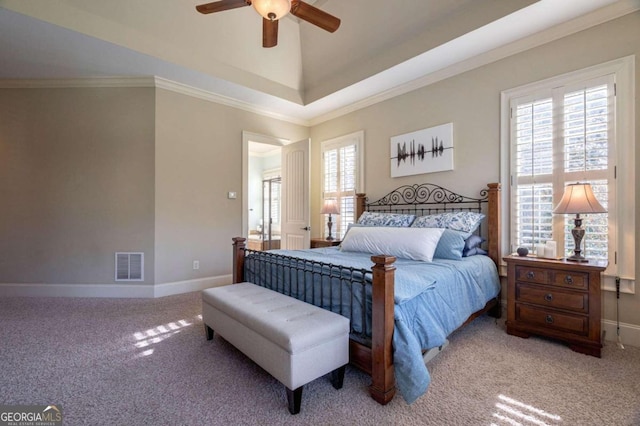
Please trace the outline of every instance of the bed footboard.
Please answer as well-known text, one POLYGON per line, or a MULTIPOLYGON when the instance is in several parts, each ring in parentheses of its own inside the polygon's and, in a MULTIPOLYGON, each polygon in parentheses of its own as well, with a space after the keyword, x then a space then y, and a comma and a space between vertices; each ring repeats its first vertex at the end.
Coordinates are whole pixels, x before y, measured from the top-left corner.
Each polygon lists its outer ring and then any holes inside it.
MULTIPOLYGON (((392 339, 394 327, 394 293, 395 257, 382 255, 370 257, 374 264, 371 271, 371 319, 363 319, 362 334, 353 334, 350 340, 350 363, 372 376, 372 382, 369 389, 372 398, 381 404, 386 404, 392 400, 396 392, 393 359, 392 339), (370 321, 370 331, 367 325, 370 321), (369 338, 362 336, 370 334, 369 338)), ((252 252, 245 247, 245 238, 237 237, 233 239, 233 284, 246 281, 245 272, 246 255, 252 252)), ((277 255, 260 252, 259 256, 277 257, 277 255)), ((287 291, 282 288, 273 288, 279 292, 291 291, 290 287, 287 291)), ((308 263, 301 268, 308 268, 308 263)), ((327 308, 320 303, 320 307, 327 308)))

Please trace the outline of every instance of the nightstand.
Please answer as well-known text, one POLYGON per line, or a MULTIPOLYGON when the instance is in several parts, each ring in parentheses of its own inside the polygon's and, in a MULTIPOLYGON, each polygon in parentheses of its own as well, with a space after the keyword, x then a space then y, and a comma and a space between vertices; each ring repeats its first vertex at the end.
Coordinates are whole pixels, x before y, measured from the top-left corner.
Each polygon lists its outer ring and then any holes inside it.
POLYGON ((312 238, 310 241, 310 247, 313 248, 318 248, 327 247, 338 246, 341 242, 341 240, 329 240, 318 238, 312 238))
POLYGON ((508 266, 507 303, 507 334, 527 338, 531 335, 539 335, 565 342, 572 350, 597 357, 601 357, 601 273, 606 269, 607 261, 592 261, 585 263, 529 257, 508 256, 504 258, 508 266))

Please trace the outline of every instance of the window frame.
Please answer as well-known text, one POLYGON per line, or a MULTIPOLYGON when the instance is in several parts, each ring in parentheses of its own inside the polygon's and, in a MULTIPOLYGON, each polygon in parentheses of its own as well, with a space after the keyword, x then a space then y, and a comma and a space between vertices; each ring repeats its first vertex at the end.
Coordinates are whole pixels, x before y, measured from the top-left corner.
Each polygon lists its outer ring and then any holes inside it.
MULTIPOLYGON (((321 180, 320 205, 323 205, 325 197, 325 152, 341 148, 355 144, 356 150, 355 161, 356 171, 355 175, 356 181, 354 195, 354 210, 356 203, 356 194, 365 192, 364 183, 364 130, 359 131, 321 142, 321 153, 320 158, 321 164, 320 168, 321 180)), ((336 215, 332 217, 333 226, 332 234, 338 238, 342 235, 343 222, 342 215, 336 215)), ((321 215, 321 222, 323 226, 321 237, 324 238, 328 232, 326 224, 327 220, 327 215, 321 215)), ((340 198, 342 191, 338 191, 338 198, 340 198)), ((333 195, 327 198, 337 198, 333 195)), ((354 217, 354 223, 359 218, 354 217)))
MULTIPOLYGON (((635 244, 635 105, 634 101, 635 87, 635 55, 622 58, 507 90, 501 92, 501 110, 500 161, 502 190, 502 246, 507 253, 513 252, 512 241, 512 174, 511 141, 512 137, 511 116, 513 100, 528 97, 539 99, 546 92, 551 93, 554 88, 565 85, 567 92, 578 83, 613 75, 615 91, 613 108, 615 109, 612 133, 613 147, 609 152, 610 162, 610 178, 614 182, 609 203, 611 212, 609 216, 609 241, 610 261, 603 280, 603 290, 615 291, 615 277, 621 277, 621 292, 635 294, 635 247, 628 249, 630 244, 635 244)), ((563 194, 561 194, 554 194, 554 201, 563 194)))

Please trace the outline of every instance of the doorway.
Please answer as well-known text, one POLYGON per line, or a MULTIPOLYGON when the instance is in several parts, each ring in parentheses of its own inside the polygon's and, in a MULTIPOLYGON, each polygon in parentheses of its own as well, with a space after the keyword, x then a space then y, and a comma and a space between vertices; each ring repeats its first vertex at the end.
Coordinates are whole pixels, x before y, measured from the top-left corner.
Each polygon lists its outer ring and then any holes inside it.
MULTIPOLYGON (((265 154, 270 156, 276 149, 280 150, 280 163, 281 179, 279 219, 280 223, 280 249, 298 249, 309 248, 310 234, 309 200, 310 186, 310 139, 305 139, 294 143, 281 139, 243 131, 243 163, 242 222, 243 236, 248 239, 257 225, 248 218, 258 219, 258 224, 261 217, 263 198, 259 199, 260 209, 257 204, 250 205, 250 172, 255 173, 255 168, 250 167, 251 151, 262 150, 265 154)), ((268 169, 264 168, 262 172, 262 179, 258 178, 253 179, 256 184, 256 194, 262 193, 261 187, 258 189, 257 182, 261 184, 268 169)), ((264 227, 264 219, 262 225, 264 227)))
MULTIPOLYGON (((243 237, 247 238, 248 244, 252 244, 252 249, 263 249, 264 242, 275 240, 275 236, 279 235, 279 215, 280 197, 275 201, 276 194, 270 199, 274 200, 272 204, 265 206, 265 195, 271 195, 271 193, 265 194, 263 181, 277 178, 281 178, 281 147, 288 143, 288 140, 256 134, 249 132, 243 132, 243 186, 242 199, 243 203, 242 223, 243 237), (277 215, 276 222, 269 227, 268 218, 277 215)), ((267 190, 272 185, 267 182, 267 190)), ((271 247, 273 243, 269 243, 269 248, 277 248, 271 247)), ((276 190, 275 183, 272 188, 276 190)))

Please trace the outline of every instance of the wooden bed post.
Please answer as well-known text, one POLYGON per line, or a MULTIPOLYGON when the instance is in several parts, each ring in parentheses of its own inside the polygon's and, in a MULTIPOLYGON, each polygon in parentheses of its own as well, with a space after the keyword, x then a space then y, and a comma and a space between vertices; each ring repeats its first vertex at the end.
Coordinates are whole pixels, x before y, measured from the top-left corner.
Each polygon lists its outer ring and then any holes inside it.
POLYGON ((501 240, 502 236, 500 235, 501 223, 501 211, 500 207, 501 203, 501 196, 500 198, 501 187, 500 183, 489 183, 488 186, 488 243, 488 255, 494 262, 499 269, 499 267, 501 260, 501 240))
POLYGON ((393 361, 392 342, 394 327, 394 283, 395 267, 393 263, 397 260, 392 256, 379 255, 370 257, 375 264, 372 269, 373 273, 372 296, 372 304, 377 308, 373 309, 372 326, 372 364, 371 369, 372 383, 370 387, 370 393, 373 399, 383 405, 392 400, 396 391, 393 361))
POLYGON ((357 193, 356 196, 356 207, 355 205, 356 210, 355 220, 357 223, 357 221, 362 214, 366 209, 366 194, 364 193, 357 193))
POLYGON ((246 239, 242 237, 236 237, 232 239, 233 241, 233 264, 232 269, 233 279, 232 283, 239 283, 244 281, 243 273, 244 271, 245 249, 245 243, 246 239))

